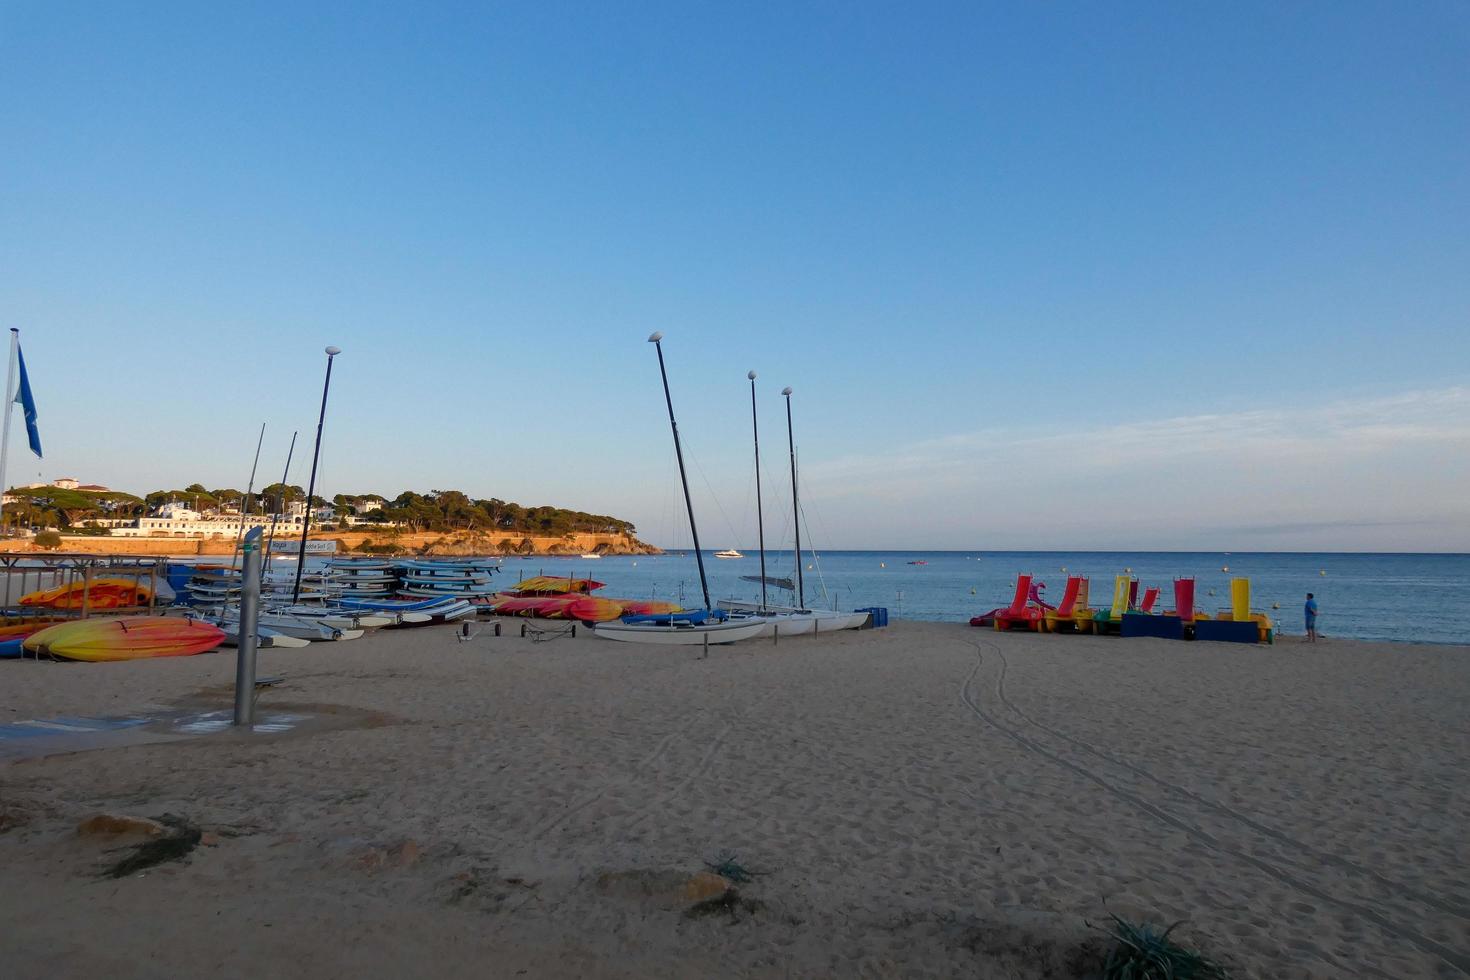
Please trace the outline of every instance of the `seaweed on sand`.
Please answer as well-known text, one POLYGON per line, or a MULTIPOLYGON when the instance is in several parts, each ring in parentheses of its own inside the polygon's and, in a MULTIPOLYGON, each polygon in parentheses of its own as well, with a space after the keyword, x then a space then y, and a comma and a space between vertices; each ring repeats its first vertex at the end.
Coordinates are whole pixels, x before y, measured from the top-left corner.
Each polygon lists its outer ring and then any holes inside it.
POLYGON ((166 862, 182 860, 200 844, 202 833, 200 828, 187 819, 173 814, 164 814, 155 818, 167 828, 167 833, 132 847, 130 854, 116 862, 101 873, 102 877, 122 878, 166 862))
POLYGON ((712 872, 723 877, 729 881, 738 884, 749 883, 757 876, 768 874, 769 872, 756 871, 747 868, 737 862, 733 853, 725 852, 719 855, 714 862, 705 861, 705 866, 712 872))
POLYGON ((1184 948, 1171 941, 1169 935, 1183 922, 1177 922, 1161 931, 1156 926, 1132 924, 1109 912, 1114 924, 1110 934, 1114 944, 1107 954, 1103 970, 1103 980, 1228 980, 1228 974, 1223 967, 1198 953, 1184 948))

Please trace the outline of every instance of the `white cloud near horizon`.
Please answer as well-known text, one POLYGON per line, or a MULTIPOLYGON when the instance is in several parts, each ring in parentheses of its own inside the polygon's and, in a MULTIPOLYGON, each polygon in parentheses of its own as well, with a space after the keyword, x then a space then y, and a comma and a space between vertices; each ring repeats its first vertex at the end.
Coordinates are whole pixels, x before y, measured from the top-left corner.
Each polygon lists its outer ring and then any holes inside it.
POLYGON ((872 527, 871 542, 841 541, 833 546, 986 549, 1198 548, 1296 550, 1470 550, 1470 509, 1465 492, 1470 445, 1470 387, 1449 387, 1302 407, 1261 409, 1065 428, 1012 425, 919 440, 893 451, 814 461, 803 469, 804 481, 823 510, 823 523, 835 528, 872 527))

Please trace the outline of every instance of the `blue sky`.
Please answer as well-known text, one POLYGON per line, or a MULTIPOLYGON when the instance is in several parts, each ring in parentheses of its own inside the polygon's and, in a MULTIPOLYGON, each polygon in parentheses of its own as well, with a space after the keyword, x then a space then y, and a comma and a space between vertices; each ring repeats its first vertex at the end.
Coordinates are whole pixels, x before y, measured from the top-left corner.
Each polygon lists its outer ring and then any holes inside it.
POLYGON ((753 541, 745 371, 760 372, 770 487, 780 485, 780 387, 792 384, 811 518, 826 547, 1469 549, 1470 380, 1470 8, 1458 3, 1188 4, 377 5, 9 4, 0 20, 0 325, 21 327, 48 458, 12 453, 11 482, 68 475, 137 491, 191 481, 242 486, 261 420, 268 423, 263 471, 275 479, 293 428, 311 438, 326 343, 340 344, 319 481, 327 493, 439 488, 620 514, 661 544, 684 541, 650 330, 662 329, 708 540, 753 541))

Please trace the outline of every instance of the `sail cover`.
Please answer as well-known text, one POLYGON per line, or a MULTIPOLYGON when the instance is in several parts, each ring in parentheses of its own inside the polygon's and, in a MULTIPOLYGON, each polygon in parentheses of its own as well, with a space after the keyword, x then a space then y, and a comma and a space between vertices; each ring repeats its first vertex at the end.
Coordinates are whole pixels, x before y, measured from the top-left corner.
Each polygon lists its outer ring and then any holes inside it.
POLYGON ((795 586, 793 582, 790 578, 782 578, 773 576, 745 575, 739 576, 742 580, 760 583, 762 580, 766 584, 790 591, 795 591, 795 586))

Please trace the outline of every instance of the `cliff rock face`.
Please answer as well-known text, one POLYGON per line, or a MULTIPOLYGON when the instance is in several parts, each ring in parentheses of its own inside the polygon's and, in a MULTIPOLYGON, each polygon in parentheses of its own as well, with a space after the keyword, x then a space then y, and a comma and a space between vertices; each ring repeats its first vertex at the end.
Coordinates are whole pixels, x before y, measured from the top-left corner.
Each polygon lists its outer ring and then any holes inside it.
POLYGON ((540 536, 519 534, 470 532, 402 534, 395 536, 362 532, 324 532, 320 537, 337 539, 349 551, 385 552, 391 548, 412 554, 451 556, 482 555, 597 555, 659 554, 661 550, 626 534, 573 533, 561 536, 540 536))
MULTIPOLYGON (((489 534, 470 532, 442 533, 437 532, 390 534, 380 531, 325 531, 311 533, 311 539, 337 540, 339 554, 359 552, 436 556, 503 555, 598 555, 659 554, 661 550, 627 534, 602 534, 580 533, 561 536, 528 536, 516 533, 489 534)), ((229 555, 234 547, 233 539, 116 538, 101 536, 63 536, 63 543, 57 551, 63 553, 150 555, 229 555)), ((30 542, 14 541, 0 551, 39 551, 30 542)))

